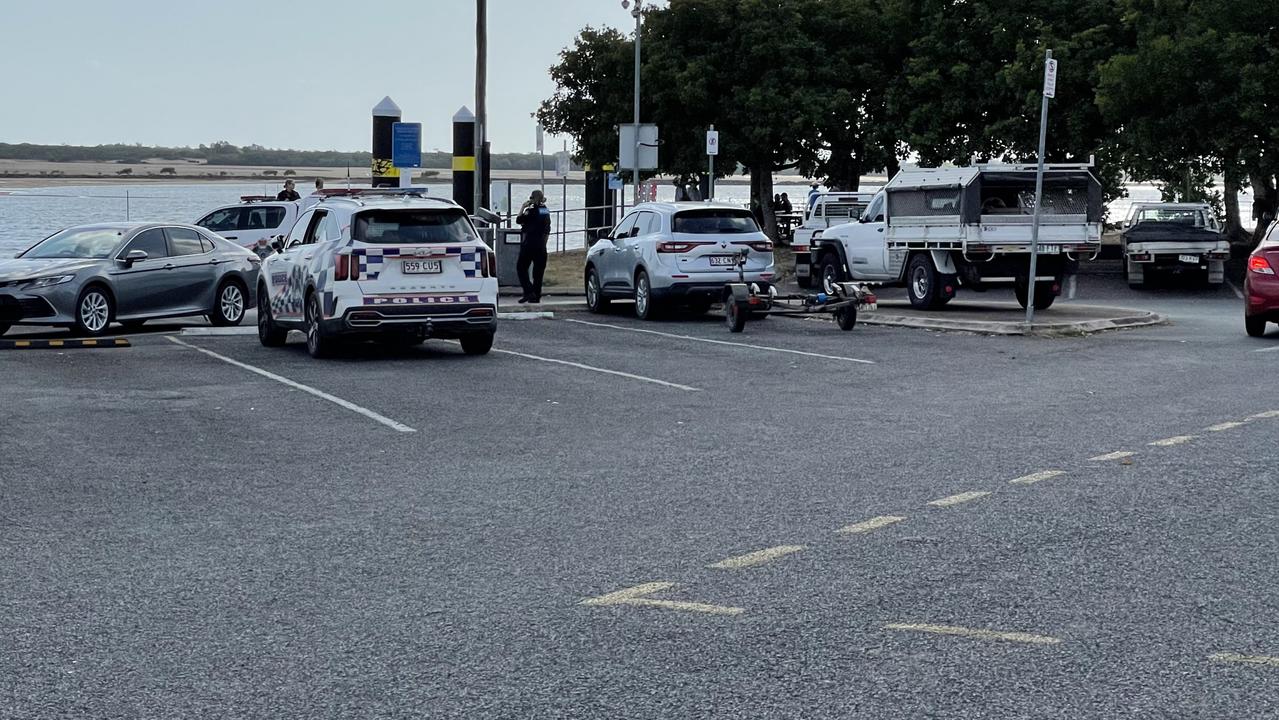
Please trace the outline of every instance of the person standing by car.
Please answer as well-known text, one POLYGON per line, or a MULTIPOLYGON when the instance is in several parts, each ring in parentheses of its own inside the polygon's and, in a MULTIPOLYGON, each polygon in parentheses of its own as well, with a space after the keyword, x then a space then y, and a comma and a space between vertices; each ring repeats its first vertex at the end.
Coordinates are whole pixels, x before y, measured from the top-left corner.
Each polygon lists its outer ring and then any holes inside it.
POLYGON ((300 199, 300 195, 295 189, 294 181, 291 179, 287 179, 284 184, 284 188, 277 194, 277 201, 296 201, 300 199))
POLYGON ((522 206, 516 220, 521 227, 521 245, 517 263, 517 270, 523 291, 520 303, 540 303, 543 278, 547 261, 547 243, 551 226, 549 209, 545 205, 543 193, 539 190, 534 190, 522 206))

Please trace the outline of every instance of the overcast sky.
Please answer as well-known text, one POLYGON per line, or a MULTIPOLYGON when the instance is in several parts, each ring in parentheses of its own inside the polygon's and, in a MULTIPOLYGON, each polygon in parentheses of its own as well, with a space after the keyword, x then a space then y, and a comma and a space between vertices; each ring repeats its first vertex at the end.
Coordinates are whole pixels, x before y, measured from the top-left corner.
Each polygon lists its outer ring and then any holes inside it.
MULTIPOLYGON (((0 0, 0 143, 93 144, 118 142, 178 146, 225 140, 237 145, 254 143, 277 148, 367 150, 370 145, 370 108, 389 94, 403 110, 405 120, 424 123, 423 149, 451 150, 451 117, 463 104, 474 111, 475 9, 473 0, 306 0, 0 0)), ((531 152, 535 148, 533 110, 554 91, 547 71, 584 25, 626 27, 633 22, 618 0, 489 0, 489 137, 495 152, 531 152)))

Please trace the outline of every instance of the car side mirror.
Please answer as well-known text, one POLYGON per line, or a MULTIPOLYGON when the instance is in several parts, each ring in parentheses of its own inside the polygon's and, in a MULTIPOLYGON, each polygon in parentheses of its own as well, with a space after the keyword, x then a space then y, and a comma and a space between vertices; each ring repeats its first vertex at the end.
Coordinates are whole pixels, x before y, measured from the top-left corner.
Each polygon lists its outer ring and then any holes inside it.
POLYGON ((126 268, 130 267, 135 263, 147 260, 149 256, 144 250, 135 249, 130 251, 120 260, 126 268))
POLYGON ((270 245, 275 252, 280 253, 284 252, 283 241, 280 236, 275 236, 277 237, 273 238, 270 245))

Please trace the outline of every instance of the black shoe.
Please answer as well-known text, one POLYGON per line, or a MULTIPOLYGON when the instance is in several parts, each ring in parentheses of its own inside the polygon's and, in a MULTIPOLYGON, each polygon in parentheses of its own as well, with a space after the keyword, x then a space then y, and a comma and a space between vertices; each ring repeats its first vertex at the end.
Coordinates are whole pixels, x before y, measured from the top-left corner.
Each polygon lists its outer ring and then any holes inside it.
POLYGON ((538 296, 528 301, 532 304, 540 304, 541 298, 542 297, 538 296))
POLYGON ((529 299, 526 297, 521 297, 518 301, 519 304, 524 304, 529 302, 529 299))

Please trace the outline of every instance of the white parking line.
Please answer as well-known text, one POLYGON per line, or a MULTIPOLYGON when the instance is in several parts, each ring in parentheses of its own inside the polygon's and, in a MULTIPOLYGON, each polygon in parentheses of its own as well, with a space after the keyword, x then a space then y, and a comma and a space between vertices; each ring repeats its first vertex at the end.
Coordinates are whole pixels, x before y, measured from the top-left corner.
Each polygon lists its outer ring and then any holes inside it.
POLYGON ((863 364, 876 364, 875 361, 841 356, 837 356, 783 348, 712 339, 631 327, 566 318, 564 321, 593 327, 605 328, 699 342, 789 354, 839 361, 863 364))
POLYGON ((1089 458, 1090 461, 1106 461, 1123 459, 1135 456, 1137 453, 1130 451, 1117 451, 1089 458))
POLYGON ((619 371, 596 367, 574 362, 513 351, 493 348, 491 352, 504 354, 543 362, 568 366, 595 372, 612 375, 659 385, 686 391, 699 392, 699 388, 619 371))
POLYGON ((188 343, 172 336, 166 336, 169 341, 207 355, 221 361, 254 373, 325 400, 351 411, 364 416, 399 432, 410 433, 417 431, 413 428, 393 420, 373 411, 306 385, 294 381, 284 377, 188 343))
POLYGON ((1254 655, 1246 655, 1227 652, 1222 653, 1215 653, 1209 656, 1210 660, 1217 662, 1247 664, 1274 667, 1279 667, 1279 657, 1254 655))
POLYGON ((1205 428, 1205 431, 1210 432, 1220 432, 1240 427, 1246 425, 1246 421, 1229 421, 1216 424, 1205 428))
POLYGON ((1279 351, 1279 346, 1272 346, 1274 347, 1269 347, 1255 350, 1254 352, 1262 353, 1265 352, 1272 352, 1279 351))
POLYGON ((1013 484, 1032 484, 1057 477, 1066 473, 1060 470, 1047 470, 1023 476, 1009 481, 1013 484))
POLYGON ((902 516, 878 516, 868 520, 848 525, 837 530, 836 532, 844 534, 855 534, 868 532, 888 526, 908 519, 902 516))
POLYGON ((1149 446, 1164 447, 1174 446, 1187 443, 1192 441, 1198 437, 1190 434, 1189 435, 1175 436, 1148 443, 1149 446))
POLYGON ((1258 419, 1266 419, 1279 417, 1279 410, 1271 410, 1252 415, 1248 417, 1249 420, 1258 419))
POLYGON ((1237 285, 1231 280, 1227 279, 1226 282, 1239 299, 1245 299, 1245 295, 1237 285))
POLYGON ((709 568, 720 569, 737 569, 751 567, 804 550, 806 546, 798 545, 784 545, 769 548, 738 556, 728 558, 712 564, 709 568))
POLYGON ((601 606, 623 605, 660 608, 729 616, 737 615, 745 612, 744 608, 690 602, 652 599, 645 596, 658 592, 674 588, 676 584, 669 582, 653 582, 639 585, 581 601, 582 605, 601 606))
POLYGON ((938 507, 948 507, 960 504, 981 498, 991 494, 990 492, 984 491, 969 491, 931 501, 926 504, 938 507))
POLYGON ((992 640, 1038 644, 1058 644, 1062 641, 1055 637, 1019 632, 1007 632, 942 625, 903 623, 888 623, 883 626, 890 630, 909 631, 958 636, 984 640, 992 640))

